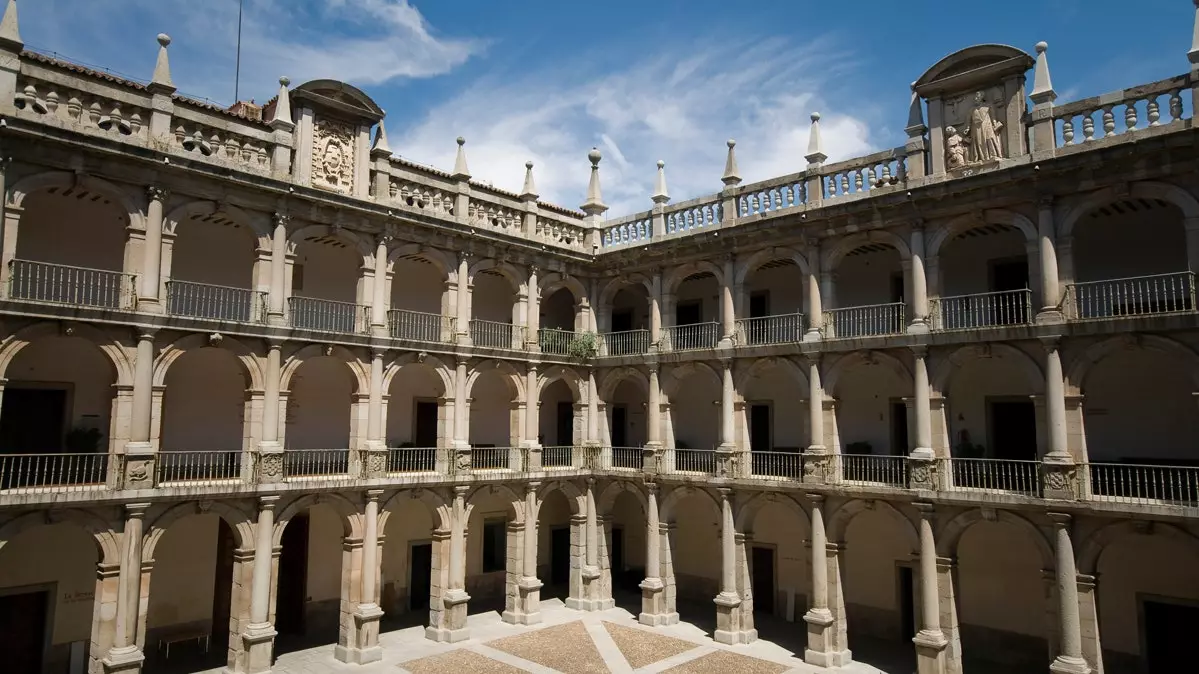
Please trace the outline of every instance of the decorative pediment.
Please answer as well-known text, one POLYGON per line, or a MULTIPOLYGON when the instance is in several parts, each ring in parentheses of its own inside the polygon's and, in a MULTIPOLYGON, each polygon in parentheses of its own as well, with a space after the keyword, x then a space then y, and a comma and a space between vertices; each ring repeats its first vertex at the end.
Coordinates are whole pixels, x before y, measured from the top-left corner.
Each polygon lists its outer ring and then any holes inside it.
POLYGON ((297 104, 306 104, 314 110, 327 110, 335 113, 339 116, 372 125, 380 121, 385 115, 384 111, 367 95, 359 89, 349 84, 334 80, 313 80, 298 87, 291 92, 291 99, 297 104))
POLYGON ((966 91, 992 85, 1008 76, 1026 73, 1035 63, 1033 57, 1021 50, 1010 46, 995 44, 985 44, 965 48, 943 58, 927 70, 914 84, 914 89, 923 97, 927 98, 966 91))

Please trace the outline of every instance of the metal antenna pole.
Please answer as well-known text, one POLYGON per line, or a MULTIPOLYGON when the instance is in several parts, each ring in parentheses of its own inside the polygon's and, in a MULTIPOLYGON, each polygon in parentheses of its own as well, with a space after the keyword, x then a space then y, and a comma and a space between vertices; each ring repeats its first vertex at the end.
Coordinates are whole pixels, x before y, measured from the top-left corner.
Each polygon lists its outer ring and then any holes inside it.
POLYGON ((242 35, 242 21, 244 4, 244 0, 239 0, 239 6, 236 55, 235 78, 235 90, 234 103, 239 102, 240 68, 240 59, 242 35))

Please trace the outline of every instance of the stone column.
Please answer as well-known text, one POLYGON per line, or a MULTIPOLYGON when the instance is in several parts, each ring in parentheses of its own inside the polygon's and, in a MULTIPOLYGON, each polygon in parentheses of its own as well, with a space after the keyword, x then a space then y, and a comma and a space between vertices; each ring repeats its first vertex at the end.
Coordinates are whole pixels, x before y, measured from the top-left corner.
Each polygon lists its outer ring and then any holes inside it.
POLYGON ((662 323, 661 313, 662 295, 662 274, 660 269, 655 269, 652 279, 650 295, 648 299, 649 305, 649 319, 650 341, 652 345, 658 345, 661 339, 662 323))
POLYGON ((916 437, 916 446, 911 453, 911 457, 932 460, 935 455, 932 445, 931 393, 927 365, 927 347, 913 347, 914 361, 914 390, 913 401, 916 437))
POLYGON ((600 445, 599 422, 600 415, 599 408, 599 401, 594 368, 592 367, 587 370, 587 430, 586 443, 590 445, 600 445))
POLYGON ((1040 282, 1041 308, 1036 318, 1038 323, 1058 323, 1064 321, 1061 304, 1061 295, 1056 246, 1056 239, 1052 197, 1044 197, 1038 203, 1038 241, 1040 257, 1040 282))
POLYGON ((384 490, 370 490, 365 493, 364 514, 364 529, 361 555, 357 557, 361 565, 356 571, 359 577, 355 580, 351 571, 351 581, 359 580, 361 591, 358 603, 351 612, 343 614, 339 642, 334 651, 335 658, 340 661, 355 664, 365 664, 382 660, 382 649, 379 644, 379 624, 384 612, 377 602, 376 575, 378 571, 378 557, 380 545, 378 530, 378 500, 384 490))
POLYGON ((721 287, 721 345, 730 346, 734 343, 735 335, 735 312, 733 279, 734 271, 734 258, 731 254, 726 256, 722 268, 724 278, 721 287))
POLYGON ((1045 411, 1049 451, 1042 458, 1042 469, 1044 476, 1044 497, 1071 500, 1074 496, 1075 467, 1073 457, 1068 453, 1064 382, 1060 351, 1060 337, 1042 338, 1046 350, 1045 383, 1045 411))
POLYGON ((277 634, 271 622, 270 611, 271 607, 274 523, 274 509, 279 496, 260 497, 258 518, 255 528, 255 546, 251 580, 250 623, 242 635, 243 647, 235 669, 245 674, 256 674, 271 671, 273 640, 277 634))
POLYGON ((528 455, 528 471, 533 472, 541 469, 541 449, 539 441, 540 429, 539 413, 540 403, 539 397, 536 392, 538 381, 538 363, 528 363, 526 373, 526 398, 525 425, 523 446, 527 447, 528 455))
POLYGON ((142 557, 144 515, 150 504, 146 503, 125 505, 125 520, 121 541, 121 563, 119 574, 115 633, 112 647, 102 662, 104 673, 126 673, 141 672, 144 655, 138 645, 138 629, 141 601, 142 557))
POLYGON ((153 416, 153 391, 154 331, 149 329, 138 331, 134 369, 129 441, 123 446, 125 454, 123 484, 126 489, 150 488, 154 485, 156 451, 151 439, 153 416))
POLYGON ((525 516, 523 526, 522 576, 517 583, 517 605, 514 612, 505 611, 502 617, 505 622, 528 625, 541 623, 540 606, 540 590, 543 584, 537 577, 537 556, 538 506, 536 494, 540 482, 531 482, 526 485, 525 502, 525 516))
POLYGON ((467 388, 467 360, 464 356, 457 359, 455 379, 453 448, 458 454, 457 461, 460 466, 464 455, 467 462, 465 467, 469 467, 469 439, 467 388))
POLYGON ((658 487, 656 483, 646 482, 647 500, 646 517, 647 521, 646 540, 646 578, 639 584, 642 591, 642 609, 638 619, 641 624, 655 626, 666 624, 664 620, 667 613, 664 603, 665 598, 664 593, 665 585, 661 578, 660 526, 657 499, 658 487))
POLYGON ((272 235, 271 262, 271 270, 270 274, 271 282, 269 298, 268 322, 273 325, 286 325, 286 299, 289 294, 286 284, 288 243, 287 238, 287 227, 290 221, 290 216, 284 214, 276 213, 273 218, 274 224, 272 235))
POLYGON ((363 444, 361 463, 362 477, 369 479, 383 477, 387 470, 387 448, 383 423, 384 410, 383 401, 384 357, 387 349, 376 347, 371 349, 372 354, 369 389, 367 400, 367 409, 366 440, 363 444))
MULTIPOLYGON (((828 545, 823 518, 824 495, 818 494, 808 494, 812 503, 811 528, 812 606, 804 615, 804 620, 807 624, 807 647, 804 654, 805 663, 824 667, 836 667, 844 665, 851 661, 851 654, 846 646, 844 616, 838 601, 838 610, 835 615, 830 604, 830 570, 834 570, 839 577, 839 547, 835 550, 828 545)), ((837 578, 837 593, 841 592, 837 578)))
POLYGON ((388 254, 387 247, 390 237, 384 236, 379 236, 376 241, 376 247, 374 263, 374 278, 372 287, 370 333, 379 336, 388 336, 387 313, 389 306, 388 286, 387 281, 388 254))
POLYGON ((720 443, 717 449, 717 460, 719 475, 723 477, 735 477, 735 455, 738 449, 735 438, 735 392, 732 368, 733 364, 732 359, 723 359, 722 364, 722 390, 720 410, 720 443))
POLYGON ((264 376, 261 440, 258 446, 258 465, 257 478, 259 482, 280 482, 284 477, 282 470, 282 447, 279 441, 280 413, 281 354, 282 342, 268 339, 267 364, 264 376))
POLYGON ((941 607, 938 580, 938 568, 933 527, 933 505, 928 503, 915 503, 921 514, 919 529, 920 545, 920 602, 921 628, 913 640, 916 646, 918 669, 919 674, 944 674, 948 671, 945 652, 948 642, 941 629, 940 618, 941 607))
POLYGON ((1078 584, 1080 611, 1080 631, 1082 639, 1082 650, 1083 656, 1092 670, 1101 674, 1103 670, 1103 662, 1097 608, 1097 590, 1098 576, 1079 574, 1077 580, 1078 584))
POLYGON ((586 481, 585 502, 585 562, 581 572, 582 587, 581 598, 575 608, 586 611, 597 611, 612 607, 613 601, 606 593, 602 583, 602 573, 599 557, 599 526, 594 493, 595 480, 589 477, 586 481))
POLYGON ((1083 656, 1080 613, 1076 566, 1070 531, 1072 518, 1069 514, 1059 513, 1048 513, 1055 526, 1056 575, 1059 604, 1058 611, 1060 640, 1059 654, 1050 666, 1050 671, 1056 674, 1089 674, 1091 670, 1083 656))
POLYGON ((717 609, 717 627, 714 633, 714 638, 718 643, 731 644, 740 643, 739 608, 742 602, 736 588, 736 559, 735 534, 731 500, 732 494, 730 489, 720 488, 722 521, 721 526, 721 591, 714 599, 717 609))
POLYGON ((526 330, 525 343, 528 350, 539 352, 540 348, 539 334, 540 324, 539 306, 540 302, 540 292, 538 274, 539 269, 535 264, 529 267, 528 291, 526 297, 526 305, 525 316, 526 330))
POLYGON ((457 342, 461 345, 471 345, 470 327, 471 309, 471 302, 469 270, 469 254, 460 253, 458 258, 456 319, 457 329, 457 342))
POLYGON ((469 639, 469 629, 467 625, 467 607, 470 597, 465 590, 465 541, 470 509, 465 505, 466 486, 456 486, 454 490, 454 498, 451 505, 449 568, 447 575, 449 589, 443 595, 442 600, 444 607, 440 624, 430 626, 426 631, 426 637, 432 640, 442 642, 457 642, 469 639))
POLYGON ((819 356, 815 353, 807 356, 809 393, 808 398, 808 421, 810 441, 804 456, 804 481, 811 483, 822 483, 826 481, 830 465, 829 451, 825 439, 824 393, 821 380, 819 356))
MULTIPOLYGON (((7 199, 0 197, 0 204, 3 204, 3 220, 1 224, 3 241, 0 247, 0 292, 5 297, 9 297, 12 290, 11 282, 12 262, 16 257, 17 243, 24 208, 2 203, 7 199)), ((9 163, 5 160, 0 160, 0 165, 7 167, 9 163)), ((7 192, 0 192, 1 196, 7 192)))
POLYGON ((913 226, 910 236, 911 257, 910 276, 911 297, 909 302, 910 322, 908 329, 908 333, 925 333, 929 331, 928 315, 929 305, 925 264, 925 240, 923 224, 913 226))
POLYGON ((160 295, 162 255, 162 235, 164 216, 164 206, 170 194, 167 189, 157 186, 149 186, 147 190, 146 228, 141 273, 137 300, 138 310, 159 313, 163 311, 160 295))

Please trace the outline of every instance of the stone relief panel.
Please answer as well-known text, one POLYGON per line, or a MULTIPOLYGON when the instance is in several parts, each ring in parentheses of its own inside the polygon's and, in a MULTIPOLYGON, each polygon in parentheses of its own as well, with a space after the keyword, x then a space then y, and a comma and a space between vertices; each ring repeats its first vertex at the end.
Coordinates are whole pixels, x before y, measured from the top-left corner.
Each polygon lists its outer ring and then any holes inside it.
POLYGON ((1007 156, 1007 149, 1004 144, 1003 125, 1004 94, 1002 87, 996 86, 987 89, 960 95, 945 102, 945 124, 944 132, 946 169, 953 170, 973 165, 997 161, 1007 156))
POLYGON ((311 181, 313 186, 344 193, 352 193, 354 186, 355 160, 356 148, 354 126, 327 119, 317 119, 314 124, 311 181))

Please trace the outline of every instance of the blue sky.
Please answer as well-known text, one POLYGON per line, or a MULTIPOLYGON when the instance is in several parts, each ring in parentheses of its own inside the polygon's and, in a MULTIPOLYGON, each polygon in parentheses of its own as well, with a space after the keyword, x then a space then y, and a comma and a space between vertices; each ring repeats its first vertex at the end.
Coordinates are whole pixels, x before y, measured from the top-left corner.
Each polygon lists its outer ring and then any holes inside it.
MULTIPOLYGON (((1032 52, 1036 41, 1046 40, 1059 103, 1185 73, 1195 9, 1189 0, 1011 0, 995 3, 946 3, 930 0, 834 2, 803 0, 603 0, 245 0, 241 97, 263 101, 274 95, 280 74, 297 83, 320 77, 342 79, 363 87, 387 112, 388 135, 394 153, 449 170, 459 134, 466 137, 469 165, 475 178, 519 192, 526 160, 533 160, 542 198, 573 207, 582 202, 588 175, 587 150, 596 145, 604 151, 602 174, 605 200, 617 215, 649 208, 656 160, 665 159, 671 195, 675 201, 719 190, 727 137, 735 138, 742 175, 748 182, 803 169, 811 111, 820 110, 825 149, 832 162, 903 143, 909 84, 942 56, 974 43, 1003 42, 1032 52)), ((22 37, 28 46, 145 80, 152 74, 158 32, 170 33, 173 78, 182 93, 232 103, 238 0, 18 0, 22 37)))

